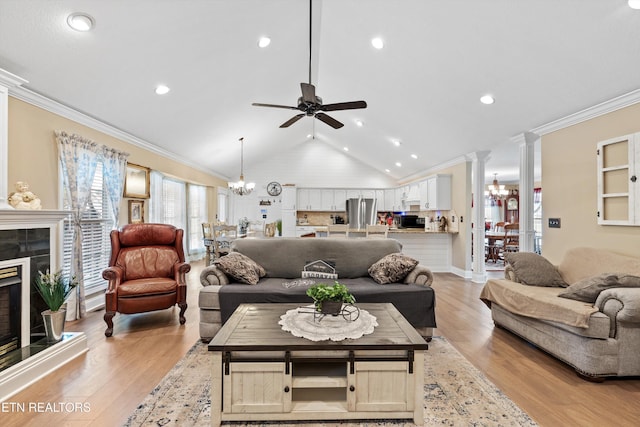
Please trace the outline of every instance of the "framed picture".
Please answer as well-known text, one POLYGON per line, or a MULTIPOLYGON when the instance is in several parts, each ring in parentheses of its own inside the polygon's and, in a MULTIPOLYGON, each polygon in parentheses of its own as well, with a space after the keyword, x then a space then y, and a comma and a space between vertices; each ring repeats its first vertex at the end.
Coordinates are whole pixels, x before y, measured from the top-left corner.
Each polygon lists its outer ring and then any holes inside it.
POLYGON ((144 200, 128 200, 129 214, 129 224, 141 223, 145 222, 144 221, 144 200))
POLYGON ((127 163, 124 190, 124 197, 131 198, 150 198, 150 169, 148 168, 130 163, 127 163))

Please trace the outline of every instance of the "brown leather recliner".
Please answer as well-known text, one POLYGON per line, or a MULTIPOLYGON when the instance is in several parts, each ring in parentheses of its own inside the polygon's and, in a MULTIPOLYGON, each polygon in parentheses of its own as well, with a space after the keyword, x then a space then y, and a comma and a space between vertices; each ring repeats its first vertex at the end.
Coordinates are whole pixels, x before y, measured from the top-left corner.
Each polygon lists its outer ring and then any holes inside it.
POLYGON ((119 230, 113 230, 110 235, 112 248, 109 267, 102 272, 103 278, 109 281, 108 288, 105 295, 106 303, 104 319, 107 325, 105 336, 110 337, 113 333, 113 318, 117 312, 127 314, 146 312, 170 308, 176 304, 180 307, 179 320, 182 325, 186 321, 184 314, 187 308, 186 295, 187 290, 185 275, 192 269, 185 261, 183 246, 183 230, 167 224, 126 224, 119 230))

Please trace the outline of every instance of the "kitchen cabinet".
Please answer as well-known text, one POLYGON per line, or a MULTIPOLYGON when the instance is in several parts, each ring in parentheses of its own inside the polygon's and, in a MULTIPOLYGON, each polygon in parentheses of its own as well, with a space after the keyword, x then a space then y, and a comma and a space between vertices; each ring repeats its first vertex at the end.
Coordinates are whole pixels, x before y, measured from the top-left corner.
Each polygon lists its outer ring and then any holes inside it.
POLYGON ((322 189, 298 189, 297 194, 297 210, 316 211, 322 210, 322 189))
POLYGON ((334 189, 333 193, 334 195, 334 211, 338 211, 343 212, 346 210, 346 206, 347 192, 345 189, 334 189))
POLYGON ((640 185, 637 181, 640 164, 640 132, 603 141, 597 144, 597 201, 598 205, 597 220, 598 225, 640 225, 640 185))
POLYGON ((296 210, 286 210, 282 209, 282 237, 295 237, 296 233, 296 228, 297 214, 296 210))
POLYGON ((282 210, 296 210, 297 198, 296 186, 283 186, 281 195, 282 210))
POLYGON ((315 233, 316 226, 296 226, 295 229, 295 237, 300 237, 308 234, 315 233))
POLYGON ((451 175, 447 174, 439 174, 428 177, 426 180, 419 183, 419 191, 420 195, 421 209, 432 210, 451 210, 451 175))

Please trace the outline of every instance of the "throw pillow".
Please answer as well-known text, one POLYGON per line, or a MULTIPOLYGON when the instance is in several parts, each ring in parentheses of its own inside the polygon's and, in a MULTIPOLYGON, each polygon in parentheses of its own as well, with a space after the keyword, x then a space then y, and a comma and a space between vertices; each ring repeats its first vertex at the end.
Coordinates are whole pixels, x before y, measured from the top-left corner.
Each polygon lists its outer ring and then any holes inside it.
POLYGON ((512 267, 520 283, 531 286, 554 287, 564 287, 568 286, 559 273, 556 267, 543 257, 535 253, 529 252, 517 252, 513 253, 505 253, 505 259, 512 267))
POLYGON ((395 283, 403 280, 416 266, 420 262, 401 253, 393 253, 383 257, 372 265, 368 270, 369 275, 378 283, 381 284, 395 283))
POLYGON ((625 287, 640 287, 640 277, 626 274, 606 273, 599 275, 587 277, 571 285, 557 296, 565 298, 572 299, 594 304, 601 291, 612 288, 625 287))
POLYGON ((260 278, 266 275, 264 268, 248 257, 238 252, 232 252, 215 260, 214 265, 227 274, 239 282, 253 285, 257 284, 260 278))

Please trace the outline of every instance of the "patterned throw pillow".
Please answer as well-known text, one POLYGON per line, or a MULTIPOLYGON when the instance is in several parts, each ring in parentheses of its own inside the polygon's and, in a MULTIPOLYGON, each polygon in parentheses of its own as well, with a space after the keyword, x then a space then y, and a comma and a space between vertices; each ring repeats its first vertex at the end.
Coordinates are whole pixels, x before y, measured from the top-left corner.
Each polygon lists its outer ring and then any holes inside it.
POLYGON ((400 282, 415 268, 419 261, 400 253, 392 253, 382 258, 372 265, 368 270, 369 275, 379 284, 384 284, 400 282))
POLYGON ((264 268, 248 257, 238 252, 232 252, 227 255, 220 257, 214 261, 214 265, 225 273, 239 282, 253 285, 257 284, 260 278, 266 275, 264 268))

